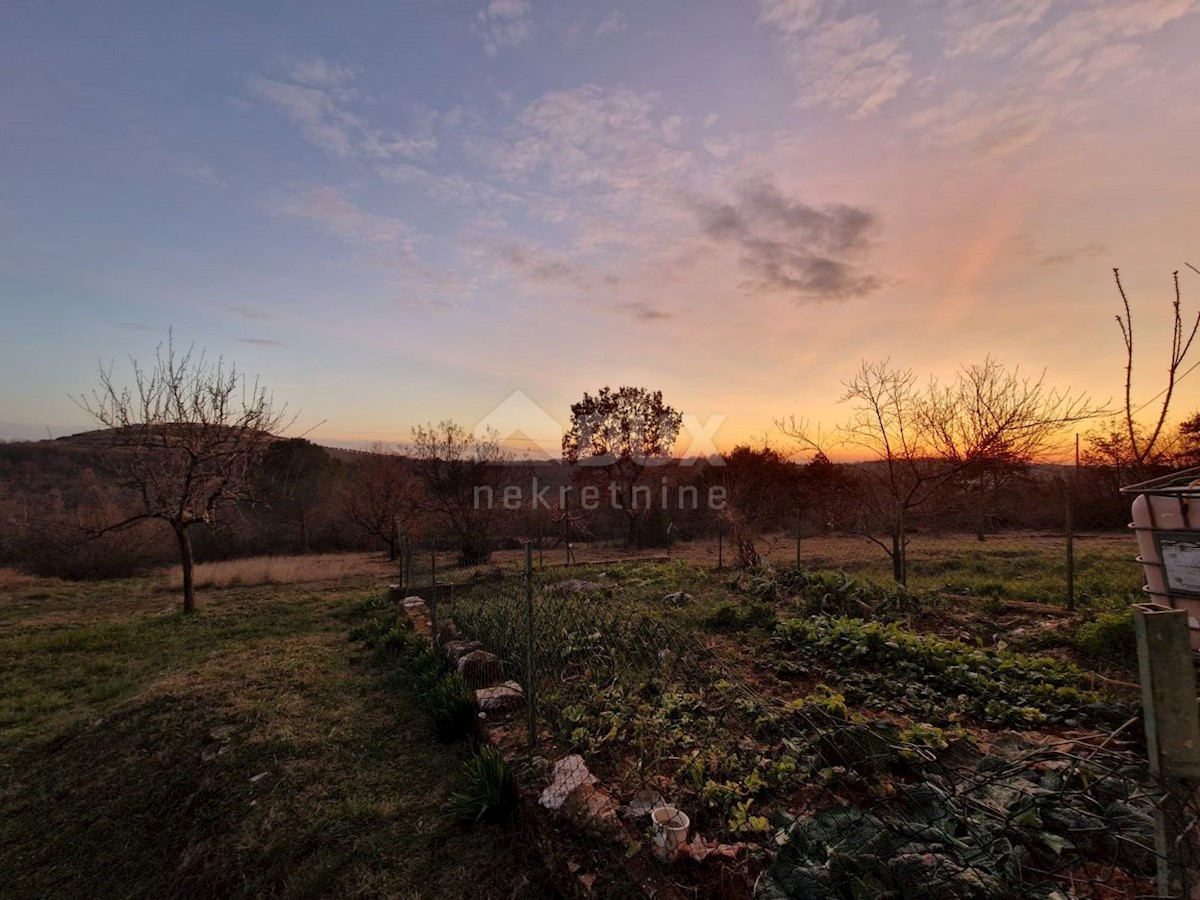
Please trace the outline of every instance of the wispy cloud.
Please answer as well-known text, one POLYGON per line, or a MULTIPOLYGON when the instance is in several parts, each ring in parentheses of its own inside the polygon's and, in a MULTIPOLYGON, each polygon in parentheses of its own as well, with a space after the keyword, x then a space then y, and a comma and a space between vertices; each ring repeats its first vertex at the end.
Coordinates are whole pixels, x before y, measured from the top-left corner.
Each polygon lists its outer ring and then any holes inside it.
POLYGON ((111 323, 114 327, 126 330, 138 332, 145 332, 149 333, 161 330, 154 326, 148 324, 133 322, 122 321, 111 323))
POLYGON ((197 160, 185 159, 180 161, 178 170, 180 175, 186 179, 205 185, 224 188, 228 187, 227 183, 219 177, 211 164, 197 160))
POLYGON ((349 67, 318 58, 302 62, 290 62, 286 81, 254 75, 247 82, 247 89, 252 97, 271 105, 300 129, 306 140, 323 151, 340 158, 362 157, 367 159, 384 160, 395 158, 426 159, 436 152, 438 143, 427 115, 410 134, 376 127, 349 108, 358 95, 352 85, 356 74, 349 67))
POLYGON ((885 35, 880 18, 871 12, 845 16, 837 15, 843 5, 835 0, 759 0, 760 21, 776 30, 785 64, 792 74, 797 86, 797 104, 801 106, 823 105, 849 111, 854 119, 871 115, 896 96, 912 76, 911 55, 903 49, 904 35, 885 35))
POLYGON ((231 305, 222 307, 224 309, 243 319, 256 322, 277 322, 282 320, 282 316, 275 313, 252 307, 231 305))
POLYGON ((251 337, 239 337, 235 339, 240 343, 257 346, 274 347, 286 346, 283 342, 277 340, 251 337))
POLYGON ((594 32, 594 37, 599 38, 617 34, 628 30, 628 25, 618 10, 613 10, 608 16, 604 18, 596 28, 594 32))
POLYGON ((414 247, 418 232, 411 224, 397 218, 371 213, 359 207, 334 188, 319 186, 274 205, 276 213, 307 219, 348 243, 372 248, 408 260, 416 259, 414 247))
POLYGON ((742 266, 748 276, 746 287, 753 291, 784 294, 800 302, 842 300, 867 295, 882 287, 882 279, 863 265, 870 237, 878 225, 875 216, 867 210, 840 204, 815 207, 784 195, 775 185, 762 180, 742 185, 734 202, 697 201, 696 210, 701 229, 710 239, 739 248, 742 266))
POLYGON ((518 47, 531 39, 534 33, 534 25, 532 17, 532 3, 528 0, 492 0, 478 12, 472 29, 483 39, 485 54, 490 58, 497 56, 501 49, 518 47))
POLYGON ((1081 246, 1062 251, 1041 256, 1037 261, 1038 265, 1045 266, 1053 266, 1068 265, 1079 261, 1107 255, 1110 251, 1106 245, 1096 242, 1092 242, 1081 246))
POLYGON ((638 321, 646 323, 652 323, 661 322, 673 318, 673 314, 666 312, 642 302, 633 302, 617 305, 619 310, 631 316, 638 321))

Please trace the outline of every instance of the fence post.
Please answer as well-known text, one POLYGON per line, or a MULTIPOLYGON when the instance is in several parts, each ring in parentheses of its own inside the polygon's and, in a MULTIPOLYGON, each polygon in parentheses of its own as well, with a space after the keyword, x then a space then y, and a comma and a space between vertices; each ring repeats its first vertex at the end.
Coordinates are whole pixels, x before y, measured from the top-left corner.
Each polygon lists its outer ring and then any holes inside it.
POLYGON ((1196 678, 1192 660, 1187 611, 1150 603, 1134 605, 1134 614, 1150 774, 1166 788, 1155 811, 1155 846, 1158 870, 1158 893, 1159 897, 1194 896, 1191 892, 1200 883, 1194 870, 1197 837, 1187 833, 1186 814, 1197 790, 1190 782, 1200 781, 1200 722, 1196 702, 1196 678))
POLYGON ((1073 509, 1070 489, 1064 480, 1066 546, 1066 572, 1067 610, 1075 611, 1075 564, 1074 541, 1073 509))
POLYGON ((723 519, 717 518, 717 525, 718 547, 718 570, 723 570, 723 519))
POLYGON ((801 567, 801 528, 802 510, 797 507, 796 514, 796 568, 798 571, 801 567))
POLYGON ((903 587, 907 588, 907 538, 905 529, 904 514, 904 506, 902 503, 898 505, 897 516, 898 544, 896 551, 899 556, 899 565, 900 583, 903 587))
POLYGON ((532 755, 536 745, 536 714, 534 660, 534 619, 532 565, 532 543, 528 541, 525 544, 525 571, 524 575, 526 618, 526 674, 524 687, 527 703, 528 729, 528 740, 529 750, 532 755))
POLYGON ((666 542, 667 558, 670 562, 672 547, 672 537, 673 523, 669 522, 666 531, 666 542))
POLYGON ((436 644, 438 629, 437 604, 438 592, 436 558, 436 537, 431 542, 431 548, 430 552, 431 562, 431 575, 430 600, 431 622, 433 631, 434 641, 436 644))

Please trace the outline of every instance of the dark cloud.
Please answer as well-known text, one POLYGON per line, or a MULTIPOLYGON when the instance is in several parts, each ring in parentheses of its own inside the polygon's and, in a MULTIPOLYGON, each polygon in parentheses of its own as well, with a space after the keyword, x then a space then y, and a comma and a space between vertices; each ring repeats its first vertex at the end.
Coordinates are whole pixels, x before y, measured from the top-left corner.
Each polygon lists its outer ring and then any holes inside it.
POLYGON ((866 269, 862 262, 870 246, 870 238, 878 226, 877 218, 869 211, 839 203, 815 207, 787 197, 774 185, 761 180, 742 185, 734 202, 698 201, 696 207, 701 229, 709 238, 741 248, 741 264, 748 274, 747 286, 757 291, 786 293, 801 301, 842 300, 867 295, 883 285, 878 275, 866 269))
POLYGON ((584 281, 582 272, 575 266, 561 257, 557 257, 539 249, 519 244, 511 243, 502 245, 496 248, 496 255, 507 265, 521 273, 531 281, 537 283, 546 283, 550 282, 580 284, 584 281))
POLYGON ((649 306, 641 302, 619 304, 617 308, 630 315, 638 321, 649 323, 662 321, 672 318, 672 314, 649 306))
POLYGON ((116 322, 112 324, 118 328, 140 332, 154 332, 159 330, 155 327, 147 324, 134 322, 116 322))
POLYGON ((1092 258, 1108 253, 1108 249, 1105 245, 1093 242, 1083 246, 1056 253, 1044 255, 1037 261, 1040 266, 1051 266, 1066 265, 1082 259, 1092 258))
POLYGON ((259 346, 284 346, 283 342, 270 339, 258 338, 238 337, 236 340, 241 343, 259 346))

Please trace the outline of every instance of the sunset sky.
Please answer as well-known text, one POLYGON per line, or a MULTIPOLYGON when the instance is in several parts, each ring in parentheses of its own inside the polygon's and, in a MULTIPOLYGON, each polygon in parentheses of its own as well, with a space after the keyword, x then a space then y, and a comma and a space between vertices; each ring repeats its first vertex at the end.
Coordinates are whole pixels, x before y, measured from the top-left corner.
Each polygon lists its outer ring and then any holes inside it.
MULTIPOLYGON (((1107 401, 1121 394, 1123 357, 1111 269, 1120 266, 1144 344, 1139 393, 1148 400, 1160 387, 1173 270, 1180 270, 1186 309, 1199 306, 1200 202, 1200 0, 665 0, 598 4, 543 0, 182 3, 7 0, 0 12, 0 438, 35 438, 93 427, 71 399, 95 385, 97 366, 149 358, 168 331, 259 376, 298 417, 293 431, 330 445, 405 440, 412 425, 450 417, 470 428, 517 390, 562 423, 583 391, 629 383, 663 390, 666 400, 703 423, 726 416, 715 438, 722 449, 772 429, 772 420, 792 413, 831 427, 847 414, 835 399, 863 358, 943 376, 990 353, 1006 365, 1107 401)), ((1200 372, 1180 386, 1179 415, 1200 409, 1200 372)))

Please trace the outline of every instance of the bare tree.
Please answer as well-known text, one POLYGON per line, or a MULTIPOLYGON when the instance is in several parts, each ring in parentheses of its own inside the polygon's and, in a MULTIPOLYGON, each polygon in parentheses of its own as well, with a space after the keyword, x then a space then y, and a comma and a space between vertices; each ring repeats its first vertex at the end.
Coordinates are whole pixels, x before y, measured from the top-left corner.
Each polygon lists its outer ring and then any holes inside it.
POLYGON ((379 540, 387 547, 390 561, 398 558, 401 537, 411 534, 418 528, 428 501, 420 483, 410 470, 406 460, 381 444, 374 444, 369 452, 357 458, 349 465, 342 501, 343 513, 348 520, 368 535, 379 540))
MULTIPOLYGON (((1165 388, 1147 403, 1135 409, 1133 395, 1133 378, 1135 342, 1131 307, 1118 270, 1114 267, 1113 272, 1125 313, 1116 317, 1122 335, 1126 353, 1124 396, 1124 426, 1131 466, 1139 476, 1147 474, 1164 435, 1177 383, 1191 370, 1181 371, 1200 326, 1200 310, 1189 328, 1185 330, 1178 270, 1172 274, 1174 288, 1172 342, 1167 367, 1167 376, 1165 388), (1146 431, 1139 427, 1136 418, 1143 408, 1162 398, 1152 424, 1146 431)), ((1200 273, 1195 267, 1188 264, 1189 268, 1200 273)))
POLYGON ((445 420, 436 425, 416 426, 412 431, 412 465, 414 473, 423 485, 431 507, 460 540, 460 560, 467 566, 487 562, 491 557, 490 530, 499 510, 494 496, 503 478, 503 465, 509 461, 509 455, 502 450, 494 433, 478 438, 450 420, 445 420))
POLYGON ((162 520, 172 529, 178 545, 183 577, 183 611, 195 612, 191 530, 201 524, 214 524, 221 509, 235 503, 253 499, 254 471, 263 454, 284 424, 284 409, 275 410, 272 398, 256 379, 251 383, 232 365, 227 368, 219 357, 215 364, 193 348, 177 354, 172 337, 157 349, 153 367, 146 369, 132 359, 133 386, 119 386, 110 370, 100 369, 100 385, 91 395, 78 398, 79 405, 109 431, 109 447, 102 462, 138 499, 138 512, 121 520, 98 526, 96 534, 129 527, 144 520, 162 520))
POLYGON ((562 441, 563 457, 568 463, 583 466, 575 471, 585 480, 591 475, 598 475, 608 482, 614 504, 623 512, 627 522, 627 544, 635 547, 639 542, 639 521, 649 503, 639 506, 636 491, 647 468, 668 463, 682 423, 682 414, 663 402, 662 392, 624 386, 615 391, 605 386, 594 396, 585 392, 583 398, 571 406, 571 426, 562 441))
POLYGON ((922 385, 913 371, 893 368, 889 362, 862 362, 839 401, 851 405, 851 417, 832 437, 820 439, 795 418, 776 424, 805 449, 821 451, 824 444, 838 445, 869 458, 855 473, 861 476, 862 498, 858 531, 884 549, 891 557, 896 581, 905 580, 905 524, 912 512, 942 499, 956 478, 981 485, 983 474, 1030 463, 1050 451, 1066 426, 1101 413, 1085 395, 1048 388, 1042 378, 1021 378, 1018 369, 1010 372, 989 356, 981 364, 961 367, 952 383, 942 386, 934 378, 922 385))

